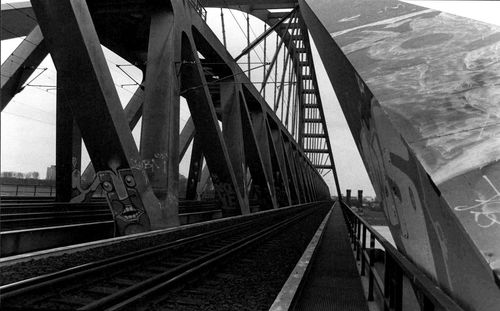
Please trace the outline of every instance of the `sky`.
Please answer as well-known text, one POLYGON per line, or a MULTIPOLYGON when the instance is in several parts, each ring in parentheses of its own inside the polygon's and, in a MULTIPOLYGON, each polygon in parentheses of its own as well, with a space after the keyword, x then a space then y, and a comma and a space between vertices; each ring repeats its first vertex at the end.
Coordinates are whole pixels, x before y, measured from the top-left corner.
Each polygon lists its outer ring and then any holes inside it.
MULTIPOLYGON (((41 178, 45 177, 46 168, 55 164, 55 98, 56 72, 50 57, 46 58, 29 81, 33 79, 28 86, 13 99, 1 114, 1 170, 25 172, 36 171, 40 172, 41 178)), ((359 189, 363 190, 365 195, 376 196, 351 135, 344 117, 316 50, 313 45, 313 57, 334 155, 342 191, 352 189, 354 194, 359 189)), ((495 1, 404 1, 411 3, 495 24, 500 24, 498 16, 495 12, 500 12, 500 3, 495 1)), ((107 61, 121 100, 124 106, 128 101, 136 88, 135 81, 141 81, 142 73, 133 66, 120 66, 128 63, 104 47, 107 61)), ((228 35, 228 51, 235 57, 246 45, 246 41, 239 28, 245 23, 243 13, 236 11, 226 11, 225 18, 228 35)), ((2 40, 1 58, 2 64, 23 39, 2 40)), ((208 22, 216 34, 221 38, 220 15, 219 10, 208 10, 208 22)), ((263 23, 251 17, 252 32, 251 40, 263 32, 263 23)), ((181 128, 189 117, 189 112, 186 104, 181 102, 181 128)), ((190 149, 180 165, 180 172, 187 176, 190 149)), ((334 195, 335 194, 333 177, 331 173, 324 177, 334 195)), ((140 123, 133 132, 137 144, 139 144, 140 123)), ((88 163, 89 158, 85 151, 82 156, 83 168, 88 163)), ((262 61, 262 52, 259 60, 256 53, 252 53, 252 62, 262 61)), ((2 1, 1 4, 21 1, 2 1)), ((267 57, 269 62, 272 55, 272 51, 267 57)))

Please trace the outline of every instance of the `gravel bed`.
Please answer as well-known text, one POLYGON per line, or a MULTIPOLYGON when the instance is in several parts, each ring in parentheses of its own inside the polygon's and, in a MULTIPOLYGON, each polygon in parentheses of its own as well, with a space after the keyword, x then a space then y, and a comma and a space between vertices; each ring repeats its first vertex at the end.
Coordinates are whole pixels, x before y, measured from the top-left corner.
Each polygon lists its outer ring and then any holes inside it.
POLYGON ((224 266, 181 288, 158 300, 147 307, 147 310, 218 310, 268 310, 306 248, 332 204, 325 204, 318 211, 290 227, 276 236, 268 240, 257 247, 239 254, 237 258, 229 259, 224 266))
POLYGON ((70 253, 27 261, 7 266, 0 267, 0 285, 3 285, 54 272, 92 262, 105 259, 165 243, 205 232, 222 228, 235 224, 244 222, 263 217, 283 217, 297 210, 292 208, 279 215, 274 214, 254 215, 247 216, 243 219, 229 219, 225 221, 209 222, 183 229, 181 226, 180 229, 152 236, 143 237, 132 240, 122 241, 112 244, 104 246, 96 247, 78 252, 70 253))

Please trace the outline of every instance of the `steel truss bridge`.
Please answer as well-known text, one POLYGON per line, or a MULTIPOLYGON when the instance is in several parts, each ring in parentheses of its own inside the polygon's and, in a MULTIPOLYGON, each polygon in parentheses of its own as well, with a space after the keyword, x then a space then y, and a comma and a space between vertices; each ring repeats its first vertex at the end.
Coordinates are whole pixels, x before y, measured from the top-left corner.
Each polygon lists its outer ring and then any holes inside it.
MULTIPOLYGON (((319 1, 263 0, 167 0, 161 1, 73 0, 61 1, 35 0, 30 3, 2 4, 2 40, 26 37, 2 65, 1 100, 2 111, 17 93, 28 87, 41 62, 50 54, 57 71, 56 174, 56 200, 60 202, 87 202, 96 192, 104 196, 113 214, 117 235, 125 235, 179 225, 179 198, 198 200, 203 189, 212 189, 224 216, 245 215, 258 211, 329 199, 330 191, 322 176, 331 173, 334 177, 337 194, 342 198, 312 55, 310 32, 315 41, 371 177, 384 204, 398 248, 448 294, 471 310, 493 310, 499 301, 497 276, 478 249, 482 247, 476 238, 477 234, 453 213, 448 198, 443 197, 416 153, 414 146, 398 138, 400 131, 384 114, 377 114, 379 105, 371 90, 372 84, 361 74, 363 66, 346 57, 347 52, 336 45, 326 15, 336 7, 319 1), (129 102, 123 108, 102 47, 106 47, 140 70, 144 76, 129 102), (227 52, 228 38, 222 8, 241 11, 247 14, 246 34, 247 46, 236 56, 227 52), (179 164, 191 144, 192 149, 185 193, 180 193, 179 164), (216 35, 206 22, 208 8, 221 8, 222 34, 216 35), (263 21, 264 30, 251 41, 249 15, 263 21), (82 138, 89 153, 91 165, 81 168, 82 138), (191 116, 184 125, 180 118, 181 103, 185 99, 191 116), (132 132, 141 119, 140 148, 136 146, 132 132), (403 165, 406 178, 388 165, 403 165), (260 54, 257 67, 251 53, 260 54), (476 282, 473 290, 466 278, 476 282), (374 148, 375 143, 382 146, 379 151, 374 148)), ((429 311, 429 296, 418 296, 421 308, 429 311)), ((334 1, 340 6, 347 7, 345 1, 334 1)))
MULTIPOLYGON (((207 175, 202 166, 204 158, 216 193, 226 215, 250 214, 249 197, 259 197, 261 208, 274 208, 329 198, 329 189, 320 176, 320 171, 335 170, 321 99, 319 94, 306 25, 296 8, 289 12, 273 13, 264 8, 256 15, 269 25, 267 31, 248 46, 242 54, 247 54, 271 32, 278 32, 280 40, 270 63, 265 63, 265 75, 260 85, 254 84, 231 56, 207 25, 196 2, 177 3, 162 3, 132 2, 128 3, 90 2, 82 8, 71 6, 55 10, 60 16, 47 16, 48 28, 56 20, 75 26, 46 30, 36 6, 29 5, 6 8, 16 18, 22 14, 26 20, 22 27, 3 32, 3 40, 15 35, 27 37, 5 64, 11 66, 2 70, 10 77, 2 83, 2 108, 6 105, 50 51, 52 56, 58 72, 57 123, 57 201, 68 201, 79 192, 72 183, 72 176, 79 165, 74 165, 72 160, 81 158, 81 136, 87 147, 93 166, 84 170, 83 180, 92 180, 94 174, 104 190, 115 215, 120 234, 124 234, 178 225, 178 192, 179 162, 190 143, 194 139, 186 195, 186 199, 194 199, 202 175, 206 184, 207 175), (122 109, 101 48, 89 49, 102 43, 144 71, 144 79, 129 103, 122 109), (279 91, 271 94, 275 100, 269 104, 263 95, 278 66, 277 62, 285 62, 280 71, 281 79, 274 83, 279 91), (179 104, 181 95, 189 105, 191 117, 179 134, 179 104), (142 116, 141 149, 137 150, 131 132, 142 116), (285 60, 280 57, 285 49, 285 60)), ((290 1, 270 7, 291 8, 290 1)), ((222 6, 219 2, 209 3, 205 6, 222 6)), ((246 9, 254 13, 255 7, 246 5, 246 9)), ((54 4, 47 3, 46 11, 54 4)))

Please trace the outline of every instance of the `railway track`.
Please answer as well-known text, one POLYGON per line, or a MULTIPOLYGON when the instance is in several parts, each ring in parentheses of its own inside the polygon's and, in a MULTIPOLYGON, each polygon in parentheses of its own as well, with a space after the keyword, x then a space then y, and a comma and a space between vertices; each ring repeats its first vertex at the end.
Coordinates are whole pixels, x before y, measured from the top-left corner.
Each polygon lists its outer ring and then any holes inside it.
POLYGON ((205 270, 218 264, 238 252, 273 235, 319 209, 317 208, 308 208, 295 215, 273 215, 212 231, 100 261, 90 263, 49 274, 6 285, 0 287, 2 295, 2 308, 6 310, 22 310, 29 309, 36 310, 57 309, 100 310, 105 309, 116 310, 124 308, 140 300, 183 282, 205 270))
MULTIPOLYGON (((48 201, 42 199, 41 202, 36 200, 16 200, 14 199, 6 200, 2 197, 2 203, 0 209, 0 230, 3 232, 7 231, 68 225, 73 224, 78 224, 104 222, 112 221, 112 215, 108 206, 104 200, 97 200, 87 203, 68 203, 48 201)), ((221 211, 216 202, 217 201, 179 201, 179 212, 185 223, 191 223, 194 221, 189 221, 189 217, 194 218, 198 216, 206 215, 205 219, 202 217, 198 217, 202 220, 211 219, 209 216, 221 211)))
MULTIPOLYGON (((100 198, 88 203, 66 203, 50 201, 45 198, 40 199, 26 198, 12 198, 6 199, 2 197, 2 203, 0 209, 0 241, 1 247, 0 256, 5 257, 52 248, 114 237, 114 224, 112 215, 106 202, 100 198)), ((222 212, 216 201, 189 201, 185 200, 179 202, 179 219, 181 225, 189 224, 221 218, 222 212)))

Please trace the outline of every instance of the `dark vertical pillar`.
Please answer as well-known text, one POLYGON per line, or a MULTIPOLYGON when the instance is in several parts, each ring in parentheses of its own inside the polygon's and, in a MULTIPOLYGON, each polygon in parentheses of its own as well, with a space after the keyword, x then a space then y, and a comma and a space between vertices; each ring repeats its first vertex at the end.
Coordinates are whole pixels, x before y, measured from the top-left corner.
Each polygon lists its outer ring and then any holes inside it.
POLYGON ((75 125, 69 103, 65 102, 65 98, 61 89, 64 84, 65 76, 59 73, 58 74, 57 79, 58 83, 56 113, 56 202, 68 202, 71 200, 72 184, 72 176, 73 166, 72 162, 73 152, 73 129, 75 125))
POLYGON ((197 197, 197 192, 198 184, 200 180, 202 172, 203 159, 202 146, 201 142, 199 138, 195 136, 193 143, 192 151, 191 155, 190 166, 187 183, 186 192, 186 200, 195 200, 197 197))
POLYGON ((181 59, 180 48, 181 41, 180 39, 181 31, 175 21, 173 11, 165 6, 158 6, 151 16, 146 74, 147 86, 145 90, 145 100, 143 106, 141 141, 141 157, 154 192, 161 204, 161 208, 166 214, 167 226, 174 226, 179 224, 178 207, 179 153, 179 110, 180 100, 177 70, 181 59))
POLYGON ((222 113, 222 120, 223 136, 226 143, 232 166, 244 205, 244 214, 251 212, 249 208, 248 190, 246 189, 247 173, 247 168, 244 150, 243 134, 240 98, 241 96, 239 91, 234 82, 234 79, 228 79, 220 82, 220 93, 222 113))
POLYGON ((79 195, 80 195, 81 183, 81 163, 82 141, 81 134, 75 120, 73 118, 72 141, 72 180, 71 184, 72 190, 71 197, 72 199, 79 195))
POLYGON ((272 206, 266 208, 276 208, 278 207, 275 183, 273 169, 270 146, 269 145, 266 120, 263 112, 259 110, 256 110, 251 112, 252 122, 257 143, 260 151, 262 155, 263 164, 265 169, 268 180, 268 187, 272 197, 275 201, 272 206))
POLYGON ((259 200, 260 209, 272 209, 278 207, 277 201, 274 190, 271 186, 273 178, 268 175, 269 154, 265 154, 261 148, 248 108, 248 103, 245 97, 242 97, 240 101, 241 105, 241 111, 243 131, 243 139, 246 158, 250 160, 247 163, 251 173, 253 189, 257 195, 259 200))
POLYGON ((268 134, 269 146, 271 155, 274 177, 276 191, 280 206, 285 206, 290 205, 289 195, 289 191, 286 178, 286 172, 283 166, 285 164, 281 161, 284 160, 279 156, 278 149, 274 141, 274 136, 271 128, 268 121, 266 127, 268 134))
POLYGON ((347 189, 346 192, 346 203, 350 208, 351 204, 351 189, 347 189))
POLYGON ((280 134, 280 130, 275 128, 270 128, 273 142, 277 157, 277 160, 280 167, 281 176, 286 196, 286 204, 291 206, 292 202, 292 197, 290 188, 288 172, 284 154, 282 138, 280 134))
POLYGON ((358 202, 357 207, 360 209, 364 208, 363 207, 362 203, 363 201, 363 190, 358 190, 358 202))
POLYGON ((203 151, 212 179, 217 197, 221 203, 224 215, 229 216, 248 212, 240 191, 223 136, 219 126, 215 110, 198 54, 194 40, 191 36, 185 35, 182 41, 182 50, 181 89, 182 95, 186 98, 196 130, 196 133, 200 135, 203 151))
MULTIPOLYGON (((290 149, 288 140, 284 140, 283 141, 283 148, 285 161, 287 166, 289 181, 292 197, 292 203, 295 204, 299 204, 301 201, 300 195, 300 191, 295 171, 292 163, 293 159, 290 157, 290 153, 289 151, 290 149)), ((282 133, 281 136, 284 139, 282 133)))

